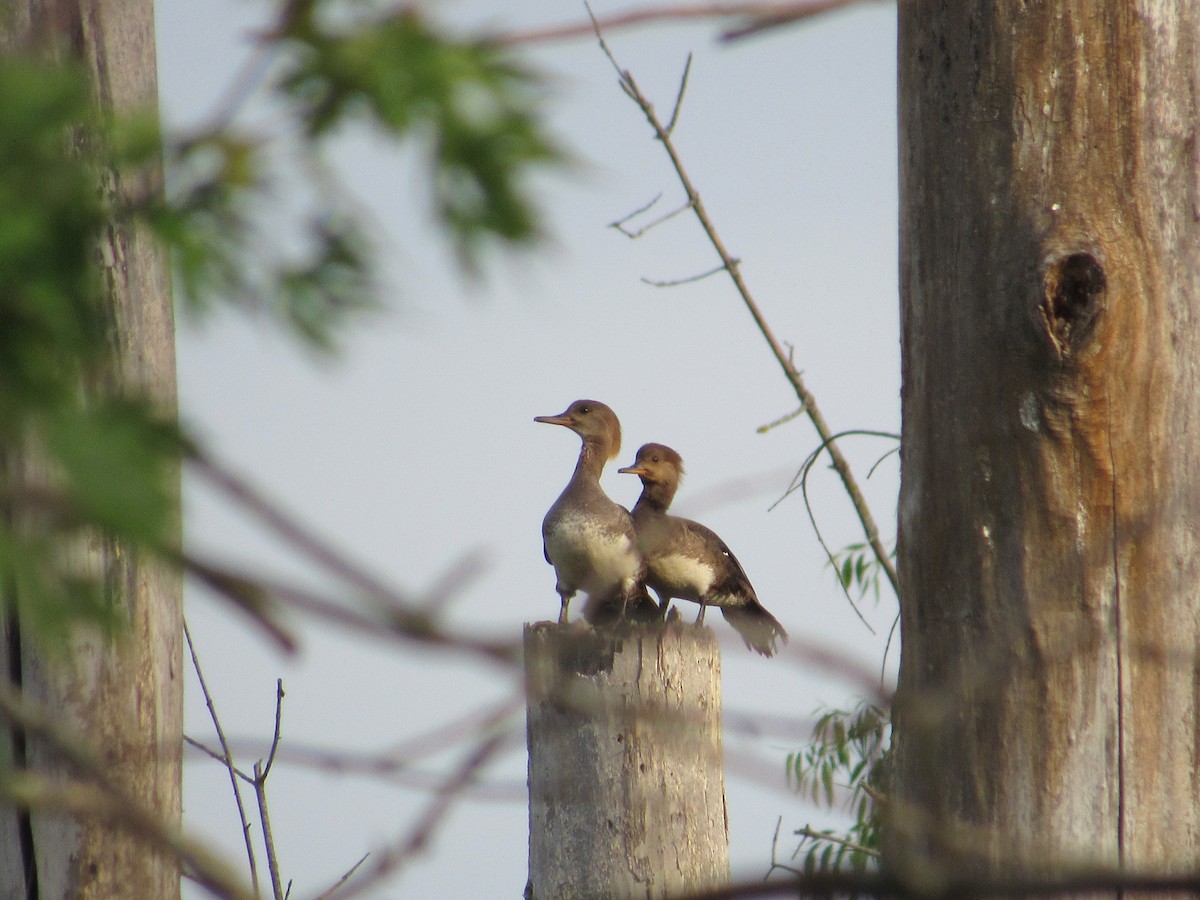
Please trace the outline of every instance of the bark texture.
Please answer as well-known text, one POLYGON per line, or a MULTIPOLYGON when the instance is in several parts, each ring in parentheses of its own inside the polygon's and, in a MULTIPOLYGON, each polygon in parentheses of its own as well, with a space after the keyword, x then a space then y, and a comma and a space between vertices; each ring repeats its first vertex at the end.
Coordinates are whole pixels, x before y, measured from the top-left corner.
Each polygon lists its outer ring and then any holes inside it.
POLYGON ((720 668, 719 649, 710 629, 675 624, 617 634, 585 626, 541 623, 526 627, 525 648, 527 682, 530 815, 529 898, 659 898, 695 893, 729 881, 728 831, 722 770, 720 668))
MULTIPOLYGON (((5 673, 19 681, 25 693, 62 717, 106 763, 108 775, 130 800, 178 828, 181 805, 182 692, 181 579, 176 571, 139 557, 136 549, 96 537, 78 551, 88 571, 102 571, 112 602, 124 611, 129 627, 116 643, 92 634, 78 633, 62 658, 40 655, 30 641, 22 641, 19 624, 6 619, 0 653, 5 673)), ((144 842, 104 822, 0 809, 0 897, 45 898, 179 897, 179 862, 149 849, 144 842)), ((79 56, 91 69, 97 103, 114 111, 156 110, 157 98, 152 0, 25 0, 12 9, 9 40, 46 42, 79 56)), ((173 312, 167 262, 161 249, 141 230, 114 226, 103 236, 98 253, 110 299, 114 322, 111 391, 152 398, 167 414, 174 415, 176 400, 173 312)), ((75 775, 58 754, 35 738, 9 733, 8 749, 23 744, 28 768, 47 775, 75 775)), ((119 172, 104 173, 100 189, 112 196, 139 196, 162 187, 156 174, 152 183, 131 183, 119 172)), ((10 459, 15 478, 22 469, 36 482, 41 475, 37 459, 10 459)))
POLYGON ((1200 690, 1200 222, 1197 129, 1200 125, 1200 5, 1122 0, 913 0, 899 5, 899 59, 903 448, 899 522, 903 649, 896 712, 896 793, 890 845, 897 866, 922 858, 991 867, 1087 860, 1170 872, 1194 867, 1200 834, 1197 707, 1200 690))

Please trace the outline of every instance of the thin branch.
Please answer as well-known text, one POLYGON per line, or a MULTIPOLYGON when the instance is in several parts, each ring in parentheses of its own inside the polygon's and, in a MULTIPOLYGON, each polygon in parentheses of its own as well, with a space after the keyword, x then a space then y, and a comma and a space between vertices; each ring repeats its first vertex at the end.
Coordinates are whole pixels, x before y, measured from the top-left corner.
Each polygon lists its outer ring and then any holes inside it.
POLYGON ((693 55, 690 51, 687 56, 671 118, 665 130, 668 135, 672 135, 676 126, 680 113, 687 86, 693 60, 693 55))
POLYGON ((251 835, 251 825, 247 817, 237 777, 240 773, 236 769, 231 751, 204 676, 189 628, 185 618, 184 623, 184 635, 195 672, 222 751, 219 755, 189 739, 184 738, 204 750, 223 764, 228 772, 247 854, 251 884, 257 893, 258 887, 257 865, 251 835))
POLYGON ((337 882, 317 897, 316 900, 327 900, 334 895, 337 890, 349 880, 368 858, 370 854, 366 853, 348 870, 341 876, 337 882))
MULTIPOLYGON (((739 18, 746 21, 738 30, 761 29, 768 22, 780 24, 785 21, 795 22, 853 4, 861 0, 790 0, 790 2, 763 3, 745 2, 724 2, 651 6, 616 14, 599 21, 599 27, 607 32, 643 25, 707 19, 739 18)), ((502 45, 524 45, 585 37, 593 33, 595 25, 579 22, 501 34, 492 39, 502 45)), ((736 30, 721 36, 726 39, 740 36, 736 30)))
POLYGON ((629 234, 622 227, 625 223, 639 216, 653 208, 662 198, 663 194, 661 192, 644 205, 632 211, 622 218, 613 222, 609 223, 609 227, 614 228, 624 233, 629 234))
POLYGON ((870 479, 881 464, 891 456, 899 454, 900 450, 899 441, 901 436, 895 435, 898 442, 896 447, 892 448, 879 457, 868 471, 867 478, 870 479))
POLYGON ((625 223, 647 210, 657 202, 657 199, 641 209, 631 213, 616 222, 610 223, 609 227, 613 228, 632 240, 638 239, 652 229, 691 209, 691 203, 686 203, 652 221, 633 232, 625 227, 625 223))
MULTIPOLYGON (((819 543, 826 555, 831 566, 837 571, 836 557, 824 538, 815 515, 808 492, 808 477, 822 451, 833 446, 832 442, 840 438, 852 435, 899 438, 891 433, 858 429, 841 432, 826 439, 811 452, 802 465, 798 480, 805 508, 819 543)), ((852 608, 871 633, 875 634, 873 627, 868 623, 860 609, 849 593, 848 587, 838 574, 838 583, 852 608)), ((772 505, 772 509, 795 490, 795 483, 786 491, 783 498, 772 505)))
POLYGON ((266 794, 266 780, 267 772, 260 762, 256 762, 254 766, 254 785, 264 843, 266 850, 269 871, 275 900, 284 900, 284 894, 279 870, 278 857, 273 838, 273 831, 270 824, 268 804, 266 794))
MULTIPOLYGON (((701 273, 696 275, 674 280, 656 280, 643 277, 639 280, 650 286, 662 288, 679 286, 697 282, 719 273, 727 268, 727 264, 723 263, 710 270, 701 273)), ((735 265, 740 261, 735 260, 731 263, 735 265)))
POLYGON ((277 679, 277 691, 273 737, 268 757, 260 777, 265 781, 272 767, 281 739, 282 702, 285 696, 282 679, 277 679))
POLYGON ((519 647, 513 642, 498 642, 452 634, 439 627, 426 599, 424 603, 409 599, 335 550, 330 545, 267 499, 248 483, 217 464, 197 448, 191 447, 187 458, 196 470, 243 508, 250 512, 303 555, 359 590, 376 609, 377 616, 367 616, 304 590, 269 584, 261 579, 229 571, 189 556, 181 556, 181 563, 213 588, 243 604, 247 597, 261 604, 263 595, 285 601, 295 607, 372 634, 404 638, 441 647, 461 649, 510 666, 519 660, 519 647))
POLYGON ((43 707, 32 702, 7 682, 0 682, 0 717, 41 738, 89 781, 52 784, 42 777, 26 771, 10 771, 0 782, 0 800, 23 809, 95 817, 126 829, 139 836, 158 849, 171 853, 191 868, 195 879, 222 896, 236 900, 250 900, 253 896, 224 862, 193 840, 127 795, 113 778, 108 767, 88 749, 81 739, 61 724, 43 707))
POLYGON ((816 831, 807 825, 794 831, 793 834, 815 840, 836 844, 878 859, 881 855, 878 850, 866 847, 853 841, 838 836, 816 831))
POLYGON ((900 612, 897 612, 889 631, 881 664, 880 675, 880 682, 883 683, 886 677, 887 661, 890 649, 900 621, 900 612))
POLYGON ((434 832, 449 812, 455 800, 505 742, 502 735, 495 735, 482 740, 472 753, 441 784, 423 813, 404 840, 380 856, 363 878, 333 896, 342 900, 359 894, 372 887, 423 850, 434 832))
POLYGON ((804 414, 805 408, 802 406, 795 410, 757 428, 755 433, 764 434, 774 429, 790 422, 804 414))
POLYGON ((667 153, 688 199, 705 233, 746 306, 827 450, 863 528, 867 541, 891 584, 896 596, 900 596, 898 578, 893 564, 879 536, 879 530, 847 460, 834 440, 834 436, 812 394, 771 329, 751 293, 733 256, 728 252, 683 164, 670 135, 657 116, 652 105, 640 90, 631 74, 621 68, 604 38, 601 25, 588 6, 588 11, 599 45, 617 73, 624 89, 641 110, 667 153))
POLYGON ((395 605, 372 614, 367 614, 346 606, 342 603, 307 590, 265 580, 247 573, 235 572, 188 555, 180 555, 179 560, 189 573, 199 578, 208 586, 224 596, 232 596, 237 600, 245 596, 254 596, 260 605, 268 601, 276 601, 350 629, 379 638, 400 639, 458 650, 512 667, 520 659, 520 648, 516 642, 492 640, 448 632, 437 625, 434 615, 418 606, 400 606, 400 596, 392 594, 395 605))
POLYGON ((802 871, 782 863, 778 862, 778 841, 780 833, 782 820, 782 816, 778 816, 774 831, 771 846, 770 866, 763 878, 764 883, 768 880, 773 872, 777 870, 782 870, 798 876, 803 874, 802 871))

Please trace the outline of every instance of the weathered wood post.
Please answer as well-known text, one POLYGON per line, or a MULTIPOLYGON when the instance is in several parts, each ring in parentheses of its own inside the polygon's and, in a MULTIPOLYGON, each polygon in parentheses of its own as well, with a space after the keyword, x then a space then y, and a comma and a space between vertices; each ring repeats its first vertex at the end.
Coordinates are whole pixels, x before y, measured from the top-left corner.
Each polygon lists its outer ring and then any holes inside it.
POLYGON ((530 811, 529 883, 525 896, 542 900, 593 897, 671 897, 728 883, 728 828, 724 797, 719 648, 710 629, 677 624, 600 631, 582 623, 565 626, 544 622, 527 626, 525 633, 530 811))
MULTIPOLYGON (((107 598, 126 620, 127 628, 116 641, 85 628, 74 632, 64 660, 45 652, 23 633, 16 615, 0 614, 0 671, 32 699, 59 715, 60 722, 84 737, 106 765, 108 778, 131 803, 176 827, 181 815, 182 685, 182 578, 178 571, 125 543, 91 538, 76 549, 87 571, 104 571, 107 598)), ((180 895, 180 861, 101 817, 73 818, 47 811, 0 808, 0 897, 89 898, 139 897, 169 900, 180 895)), ((0 48, 40 41, 76 56, 92 75, 95 101, 107 113, 153 112, 158 101, 152 0, 22 0, 2 6, 0 48)), ((110 378, 113 391, 154 402, 166 417, 174 414, 176 399, 173 310, 167 253, 144 228, 116 222, 96 243, 112 321, 110 378)), ((29 770, 51 779, 76 775, 61 753, 8 721, 0 724, 0 758, 22 759, 29 770)), ((161 173, 149 169, 143 173, 104 171, 99 188, 117 205, 161 190, 161 173)), ((45 461, 24 448, 0 447, 12 483, 45 479, 45 461)), ((177 474, 170 489, 179 490, 177 474)))
POLYGON ((1200 851, 1197 758, 1200 754, 1200 390, 1200 184, 1197 180, 1200 6, 1111 0, 1016 3, 968 0, 954 3, 914 2, 899 5, 901 279, 904 404, 899 556, 903 646, 897 702, 893 843, 909 858, 927 856, 934 874, 1041 869, 1088 862, 1159 872, 1193 871, 1200 851))

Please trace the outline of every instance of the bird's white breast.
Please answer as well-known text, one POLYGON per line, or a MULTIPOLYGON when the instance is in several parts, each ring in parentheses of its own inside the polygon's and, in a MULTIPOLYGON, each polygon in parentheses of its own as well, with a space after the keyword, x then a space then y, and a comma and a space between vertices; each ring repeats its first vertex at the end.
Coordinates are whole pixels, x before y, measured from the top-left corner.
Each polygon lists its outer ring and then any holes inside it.
POLYGON ((563 515, 545 535, 547 553, 560 576, 588 594, 602 594, 611 591, 614 586, 636 576, 640 566, 640 558, 630 535, 598 527, 593 520, 581 515, 563 515))
POLYGON ((711 567, 696 558, 680 554, 668 554, 655 557, 651 563, 651 570, 656 580, 682 592, 680 595, 686 599, 697 599, 707 593, 711 587, 716 575, 711 567))

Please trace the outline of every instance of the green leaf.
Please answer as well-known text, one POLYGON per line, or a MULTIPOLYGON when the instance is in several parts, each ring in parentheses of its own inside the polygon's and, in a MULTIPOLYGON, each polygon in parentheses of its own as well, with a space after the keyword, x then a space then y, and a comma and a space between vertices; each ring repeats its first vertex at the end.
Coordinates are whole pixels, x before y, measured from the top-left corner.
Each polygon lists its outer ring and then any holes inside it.
POLYGON ((87 408, 63 405, 47 413, 40 422, 45 444, 62 469, 64 490, 84 522, 110 531, 114 534, 156 547, 163 547, 176 514, 172 481, 180 445, 175 427, 154 417, 145 405, 119 400, 108 400, 87 408))

